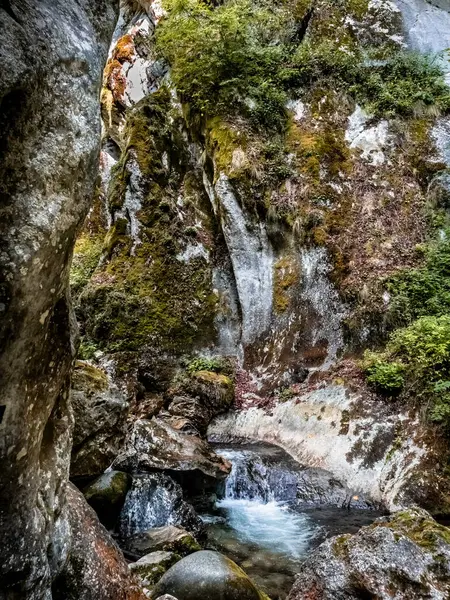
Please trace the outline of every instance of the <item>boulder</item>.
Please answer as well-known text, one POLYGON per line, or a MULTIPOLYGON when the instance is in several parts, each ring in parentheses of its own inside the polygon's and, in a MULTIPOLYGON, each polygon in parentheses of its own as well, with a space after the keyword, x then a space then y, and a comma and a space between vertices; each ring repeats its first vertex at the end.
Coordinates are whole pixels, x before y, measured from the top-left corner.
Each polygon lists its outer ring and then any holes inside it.
POLYGON ((68 484, 67 493, 69 516, 69 522, 72 538, 67 561, 61 574, 53 584, 51 597, 55 600, 108 600, 145 600, 143 591, 134 578, 122 554, 110 537, 104 527, 100 524, 94 511, 88 506, 80 492, 72 485, 68 484))
POLYGON ((207 550, 197 552, 186 557, 179 561, 165 573, 156 586, 153 595, 154 599, 163 594, 172 594, 179 600, 211 600, 215 599, 226 600, 260 600, 267 599, 266 595, 259 591, 243 570, 227 557, 219 553, 207 550))
POLYGON ((154 528, 126 539, 123 545, 124 550, 127 555, 135 560, 150 553, 158 551, 164 551, 173 552, 182 556, 201 550, 200 546, 192 535, 185 530, 181 528, 170 525, 164 527, 154 528))
POLYGON ((161 551, 157 551, 146 555, 136 562, 129 565, 130 570, 133 572, 140 581, 142 586, 147 588, 154 585, 170 567, 178 561, 181 557, 173 552, 161 551))
POLYGON ((109 379, 105 372, 85 362, 77 361, 72 380, 72 403, 74 411, 75 423, 71 464, 71 478, 86 478, 101 475, 117 455, 125 436, 125 424, 128 411, 128 404, 124 396, 120 391, 109 379))
POLYGON ((177 418, 182 422, 183 418, 187 423, 183 425, 185 429, 193 430, 201 435, 206 435, 207 428, 212 419, 230 408, 234 399, 234 385, 229 376, 208 371, 199 371, 192 374, 172 391, 172 399, 168 407, 168 413, 166 417, 172 425, 177 418))
POLYGON ((205 527, 192 506, 183 500, 183 492, 181 486, 168 476, 160 473, 145 474, 133 476, 131 488, 128 492, 120 515, 119 530, 122 539, 144 532, 152 528, 168 525, 180 526, 196 535, 201 534, 205 527))
POLYGON ((227 461, 216 454, 205 441, 197 437, 182 433, 177 431, 159 419, 152 419, 151 421, 141 420, 136 421, 126 440, 122 451, 113 463, 114 468, 132 473, 155 470, 192 471, 198 470, 208 476, 223 480, 231 470, 231 466, 227 461))
POLYGON ((100 476, 83 491, 85 497, 88 502, 96 512, 101 522, 107 527, 113 527, 119 515, 129 488, 131 484, 131 478, 129 474, 119 471, 108 471, 100 476))
POLYGON ((359 600, 363 598, 394 598, 398 600, 409 600, 413 598, 432 598, 436 600, 444 600, 450 598, 450 530, 436 523, 425 510, 414 508, 378 520, 370 526, 364 527, 354 535, 343 535, 327 540, 306 560, 287 600, 359 600))

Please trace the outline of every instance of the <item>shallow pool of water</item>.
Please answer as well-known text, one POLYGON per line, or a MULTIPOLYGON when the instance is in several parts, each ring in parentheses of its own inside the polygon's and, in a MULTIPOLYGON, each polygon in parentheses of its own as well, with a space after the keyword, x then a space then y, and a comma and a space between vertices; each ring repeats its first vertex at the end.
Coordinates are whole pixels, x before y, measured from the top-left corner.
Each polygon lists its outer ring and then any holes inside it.
POLYGON ((221 499, 217 501, 215 508, 202 516, 208 526, 208 547, 222 552, 237 562, 262 589, 274 600, 285 599, 300 568, 302 562, 310 552, 328 537, 339 534, 356 532, 360 527, 371 523, 380 513, 376 511, 322 506, 318 508, 299 503, 295 497, 295 486, 290 476, 299 466, 283 451, 276 447, 255 445, 248 447, 218 447, 217 451, 231 461, 233 466, 221 499))

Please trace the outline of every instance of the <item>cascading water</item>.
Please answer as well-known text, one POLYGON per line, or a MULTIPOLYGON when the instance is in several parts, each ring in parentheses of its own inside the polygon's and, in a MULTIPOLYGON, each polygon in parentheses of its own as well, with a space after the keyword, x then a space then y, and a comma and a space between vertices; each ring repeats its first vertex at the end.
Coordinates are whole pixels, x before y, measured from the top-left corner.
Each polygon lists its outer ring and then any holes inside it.
POLYGON ((221 551, 240 564, 273 600, 285 598, 302 561, 312 549, 330 535, 354 531, 362 525, 372 522, 377 515, 374 511, 364 510, 369 506, 354 495, 327 472, 321 469, 303 468, 281 449, 273 446, 257 445, 226 447, 217 446, 216 451, 232 463, 232 470, 225 483, 213 514, 203 515, 203 519, 208 523, 208 543, 210 547, 221 551))

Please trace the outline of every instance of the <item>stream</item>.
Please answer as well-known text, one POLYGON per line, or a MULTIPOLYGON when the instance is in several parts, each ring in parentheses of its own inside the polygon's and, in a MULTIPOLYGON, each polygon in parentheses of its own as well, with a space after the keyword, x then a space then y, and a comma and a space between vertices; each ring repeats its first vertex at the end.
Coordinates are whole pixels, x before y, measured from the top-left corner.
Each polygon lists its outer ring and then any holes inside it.
POLYGON ((208 547, 222 552, 238 563, 259 586, 274 600, 285 600, 302 562, 311 551, 328 537, 344 533, 354 533, 362 526, 372 523, 380 514, 357 496, 349 496, 348 491, 326 471, 302 467, 280 448, 262 444, 242 446, 215 446, 216 451, 232 463, 232 471, 219 494, 214 508, 200 515, 208 527, 208 547))

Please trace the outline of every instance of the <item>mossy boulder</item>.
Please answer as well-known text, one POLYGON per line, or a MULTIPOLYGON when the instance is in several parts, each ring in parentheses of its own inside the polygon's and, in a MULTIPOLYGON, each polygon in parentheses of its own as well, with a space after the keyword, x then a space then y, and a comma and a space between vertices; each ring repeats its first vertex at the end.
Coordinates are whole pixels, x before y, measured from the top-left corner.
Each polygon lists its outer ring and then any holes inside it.
POLYGON ((167 394, 171 400, 168 406, 168 414, 162 417, 174 427, 186 431, 206 435, 207 428, 212 419, 230 408, 234 399, 234 382, 230 376, 212 371, 201 370, 193 372, 185 376, 176 386, 169 390, 167 394))
POLYGON ((154 585, 171 566, 181 559, 181 556, 173 552, 161 551, 158 551, 147 554, 136 562, 129 565, 130 569, 139 579, 143 587, 147 588, 154 585))
POLYGON ((112 383, 104 371, 86 362, 78 361, 73 372, 72 385, 72 403, 75 420, 71 466, 71 477, 79 480, 100 475, 108 468, 118 453, 125 435, 125 423, 129 406, 123 394, 116 385, 112 383))
POLYGON ((450 597, 450 529, 438 524, 424 509, 412 508, 375 521, 372 525, 363 528, 354 535, 344 535, 329 539, 323 544, 306 560, 289 596, 289 600, 299 600, 310 596, 317 600, 334 600, 338 599, 357 600, 364 598, 396 598, 400 599, 421 598, 433 598, 444 600, 450 597))
POLYGON ((113 527, 123 504, 127 493, 131 484, 131 478, 129 474, 119 471, 108 471, 99 477, 86 488, 82 491, 88 502, 96 512, 101 522, 108 527, 113 527))
POLYGON ((180 527, 176 527, 172 525, 162 527, 152 528, 144 532, 129 537, 124 543, 123 547, 126 554, 135 558, 140 558, 150 553, 162 551, 167 552, 171 552, 177 555, 184 556, 202 549, 196 540, 193 535, 180 527))
POLYGON ((227 557, 217 552, 207 550, 194 553, 181 560, 168 570, 158 583, 153 593, 154 599, 163 594, 172 594, 179 600, 209 600, 213 598, 219 598, 223 600, 269 600, 267 596, 260 591, 242 569, 227 557))

